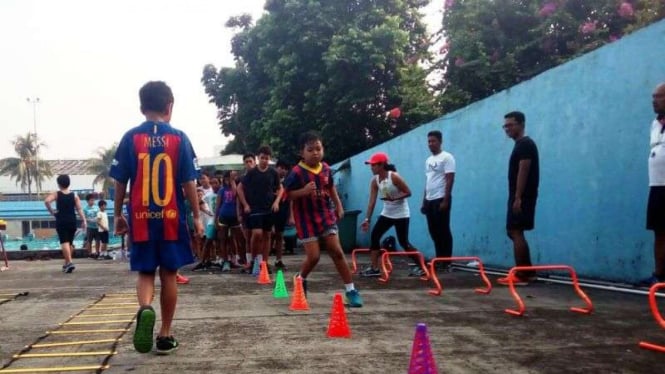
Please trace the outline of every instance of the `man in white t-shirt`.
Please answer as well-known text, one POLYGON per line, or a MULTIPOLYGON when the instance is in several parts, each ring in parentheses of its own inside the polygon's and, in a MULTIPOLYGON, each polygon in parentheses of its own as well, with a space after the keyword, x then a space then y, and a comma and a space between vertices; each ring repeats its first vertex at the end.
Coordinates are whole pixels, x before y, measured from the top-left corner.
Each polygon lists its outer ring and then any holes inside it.
POLYGON ((648 161, 649 181, 649 192, 647 212, 647 229, 654 231, 654 256, 655 268, 652 276, 640 282, 640 285, 651 287, 654 283, 665 282, 665 81, 657 86, 652 95, 652 100, 653 108, 657 118, 652 122, 650 136, 650 153, 648 161))
POLYGON ((432 155, 427 158, 425 165, 426 183, 421 212, 426 215, 429 233, 434 243, 436 257, 452 257, 453 239, 450 227, 450 215, 452 199, 452 191, 455 173, 455 160, 452 154, 442 150, 442 132, 435 130, 427 133, 428 145, 432 155))

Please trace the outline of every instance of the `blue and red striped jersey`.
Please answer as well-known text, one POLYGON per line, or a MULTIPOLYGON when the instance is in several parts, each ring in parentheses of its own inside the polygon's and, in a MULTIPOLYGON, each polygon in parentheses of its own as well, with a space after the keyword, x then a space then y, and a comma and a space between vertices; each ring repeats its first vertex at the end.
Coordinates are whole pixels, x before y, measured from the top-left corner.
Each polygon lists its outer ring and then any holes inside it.
POLYGON ((331 196, 331 192, 334 187, 331 169, 326 163, 322 163, 320 167, 315 170, 310 168, 302 162, 293 168, 284 181, 284 187, 286 191, 292 191, 301 189, 313 180, 318 188, 315 194, 299 198, 293 200, 293 211, 297 234, 300 239, 303 239, 320 236, 328 229, 336 224, 335 208, 331 196))
POLYGON ((189 139, 183 132, 172 127, 167 123, 145 122, 128 131, 123 137, 119 145, 109 173, 110 177, 125 185, 130 181, 129 216, 130 231, 134 242, 141 242, 165 240, 173 241, 188 239, 188 233, 182 184, 197 179, 200 173, 195 153, 189 139))

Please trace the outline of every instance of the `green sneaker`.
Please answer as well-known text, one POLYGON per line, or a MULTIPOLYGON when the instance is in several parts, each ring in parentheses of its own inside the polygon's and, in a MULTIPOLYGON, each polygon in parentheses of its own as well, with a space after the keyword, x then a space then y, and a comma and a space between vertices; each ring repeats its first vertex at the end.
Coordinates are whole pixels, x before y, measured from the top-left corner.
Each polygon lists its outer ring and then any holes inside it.
POLYGON ((345 294, 345 304, 349 307, 355 308, 359 308, 363 306, 363 301, 359 293, 356 289, 352 289, 354 290, 348 291, 345 294))
POLYGON ((138 311, 136 319, 136 327, 133 338, 133 342, 135 350, 140 353, 147 353, 151 351, 153 346, 153 330, 156 319, 156 314, 154 310, 151 306, 143 306, 138 311))

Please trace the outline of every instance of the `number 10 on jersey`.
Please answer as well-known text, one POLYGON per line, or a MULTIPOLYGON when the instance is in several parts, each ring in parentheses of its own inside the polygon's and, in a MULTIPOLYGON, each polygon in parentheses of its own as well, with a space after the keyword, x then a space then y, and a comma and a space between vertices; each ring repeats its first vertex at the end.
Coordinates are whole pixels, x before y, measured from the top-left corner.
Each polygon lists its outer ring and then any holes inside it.
POLYGON ((173 197, 174 190, 173 177, 173 166, 172 161, 169 155, 165 153, 159 153, 152 159, 150 153, 139 153, 138 157, 140 173, 142 177, 142 202, 143 206, 149 206, 151 200, 158 206, 163 207, 169 204, 173 197), (164 189, 164 196, 160 196, 160 170, 164 170, 164 175, 162 176, 164 189))

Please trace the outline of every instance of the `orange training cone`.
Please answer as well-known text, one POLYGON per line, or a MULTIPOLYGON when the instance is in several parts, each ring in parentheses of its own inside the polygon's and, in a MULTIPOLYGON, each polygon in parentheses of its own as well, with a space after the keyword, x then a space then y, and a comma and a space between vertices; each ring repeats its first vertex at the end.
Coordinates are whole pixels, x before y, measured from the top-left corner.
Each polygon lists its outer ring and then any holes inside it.
POLYGON ((271 284, 272 282, 269 276, 268 270, 267 267, 267 263, 263 260, 260 265, 260 271, 258 279, 258 283, 261 284, 271 284))
POLYGON ((308 303, 305 296, 303 287, 302 282, 302 278, 297 275, 294 279, 294 291, 289 309, 293 311, 308 311, 309 309, 308 303))
POLYGON ((341 293, 336 293, 334 296, 327 334, 328 338, 351 338, 351 332, 349 327, 343 302, 341 293))

